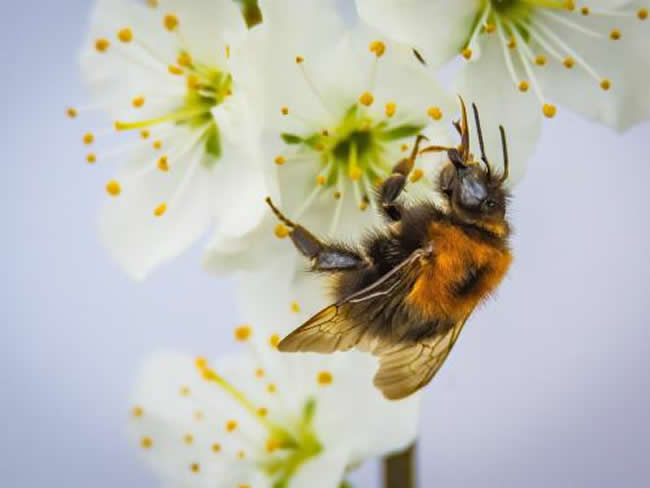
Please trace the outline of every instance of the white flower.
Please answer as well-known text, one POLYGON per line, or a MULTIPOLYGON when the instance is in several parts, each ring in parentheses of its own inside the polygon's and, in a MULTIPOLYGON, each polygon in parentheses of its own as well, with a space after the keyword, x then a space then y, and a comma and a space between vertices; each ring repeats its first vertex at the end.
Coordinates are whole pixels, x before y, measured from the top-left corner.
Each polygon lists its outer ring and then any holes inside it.
POLYGON ((281 354, 274 348, 280 338, 245 325, 235 329, 235 339, 252 345, 248 353, 211 363, 202 358, 195 360, 181 355, 163 354, 154 357, 146 363, 136 383, 130 422, 132 440, 162 479, 173 486, 219 487, 330 488, 339 486, 347 471, 367 459, 407 447, 416 437, 418 398, 411 398, 401 402, 387 402, 372 385, 371 373, 374 362, 371 356, 349 353, 333 356, 296 356, 281 354))
MULTIPOLYGON (((437 144, 447 144, 452 118, 457 112, 456 100, 441 88, 430 72, 409 55, 409 49, 386 39, 362 24, 347 28, 336 12, 336 1, 305 2, 297 0, 260 1, 265 23, 253 30, 232 56, 233 63, 242 74, 248 68, 248 74, 239 78, 249 94, 256 94, 255 108, 262 109, 266 135, 265 153, 267 166, 275 166, 276 178, 269 186, 274 197, 291 218, 322 234, 348 238, 356 236, 372 222, 373 213, 363 212, 375 205, 373 188, 388 176, 393 166, 407 154, 416 134, 422 132, 437 144)), ((423 189, 432 194, 435 163, 441 160, 435 156, 422 156, 417 162, 410 181, 419 183, 408 186, 411 197, 423 189)), ((206 259, 210 268, 222 268, 223 256, 241 252, 246 242, 226 243, 219 237, 206 259)), ((286 236, 286 229, 274 224, 278 237, 286 236)))
MULTIPOLYGON (((478 104, 487 127, 502 122, 511 135, 514 162, 528 156, 537 141, 542 116, 553 117, 557 110, 551 100, 571 108, 590 118, 620 130, 646 119, 650 114, 650 99, 647 88, 650 65, 647 49, 649 40, 647 2, 624 0, 589 0, 578 3, 570 0, 356 0, 361 17, 397 40, 415 47, 427 61, 437 66, 459 54, 469 61, 460 71, 455 87, 465 98, 478 104)), ((496 134, 490 147, 499 148, 496 134)))
MULTIPOLYGON (((86 159, 92 164, 114 159, 127 163, 106 186, 108 196, 100 220, 101 234, 110 252, 131 276, 142 279, 157 265, 178 255, 214 225, 226 236, 243 235, 258 223, 264 212, 263 198, 266 193, 259 143, 260 130, 252 114, 250 104, 233 74, 229 56, 231 42, 236 42, 247 32, 239 9, 231 0, 151 0, 145 3, 134 0, 98 0, 93 13, 89 36, 82 54, 82 71, 94 102, 88 109, 108 111, 115 120, 111 129, 86 133, 83 141, 89 146, 106 144, 106 151, 92 149, 86 159), (126 141, 122 147, 113 147, 120 139, 126 141)), ((67 114, 74 118, 84 109, 70 108, 67 114)))

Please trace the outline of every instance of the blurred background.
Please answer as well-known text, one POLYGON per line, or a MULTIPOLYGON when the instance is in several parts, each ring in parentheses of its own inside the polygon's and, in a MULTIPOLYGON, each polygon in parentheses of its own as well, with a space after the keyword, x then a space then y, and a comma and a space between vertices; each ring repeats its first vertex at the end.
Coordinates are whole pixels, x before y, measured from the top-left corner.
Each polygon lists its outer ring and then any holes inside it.
MULTIPOLYGON (((620 136, 561 110, 555 120, 545 122, 543 138, 524 182, 516 189, 512 212, 515 228, 516 263, 496 299, 474 315, 443 371, 424 392, 419 478, 423 487, 650 486, 650 421, 650 340, 648 308, 650 274, 648 201, 650 123, 620 136)), ((232 326, 239 321, 227 281, 212 278, 199 268, 201 245, 153 275, 145 284, 132 283, 111 261, 98 240, 95 217, 112 167, 86 164, 81 139, 85 127, 64 118, 64 107, 85 102, 78 79, 77 58, 91 4, 86 0, 55 2, 25 0, 4 5, 4 28, 0 30, 3 99, 1 220, 0 343, 0 413, 5 425, 0 441, 0 485, 8 487, 64 486, 69 487, 160 486, 123 438, 130 386, 140 361, 153 351, 168 349, 215 355, 230 348, 232 326)), ((351 478, 358 487, 379 486, 379 465, 370 462, 351 478)))

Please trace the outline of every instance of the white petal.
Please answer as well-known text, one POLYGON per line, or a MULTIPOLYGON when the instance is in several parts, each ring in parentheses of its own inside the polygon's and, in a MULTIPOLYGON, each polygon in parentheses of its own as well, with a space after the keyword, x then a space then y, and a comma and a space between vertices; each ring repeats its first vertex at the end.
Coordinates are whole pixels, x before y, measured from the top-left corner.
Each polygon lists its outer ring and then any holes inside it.
POLYGON ((327 450, 315 458, 312 459, 300 467, 289 483, 289 488, 337 488, 344 479, 346 466, 349 460, 349 454, 346 449, 342 449, 327 450))
MULTIPOLYGON (((246 422, 246 413, 219 390, 201 378, 192 358, 174 354, 159 354, 149 359, 143 367, 136 382, 132 399, 132 407, 141 409, 140 416, 132 415, 129 424, 129 432, 134 445, 141 446, 144 438, 148 438, 152 444, 146 449, 140 447, 142 455, 165 481, 203 487, 226 487, 246 482, 255 476, 256 466, 254 459, 237 459, 237 451, 244 450, 248 456, 254 453, 249 439, 257 439, 258 445, 263 442, 264 434, 255 423, 246 422), (228 419, 237 419, 240 423, 234 433, 228 433, 224 427, 228 419), (192 471, 191 466, 195 463, 199 464, 198 472, 192 471), (214 443, 221 447, 217 453, 213 448, 214 443), (238 433, 245 430, 245 436, 238 433)), ((236 370, 242 370, 241 366, 231 361, 236 370)))
POLYGON ((647 22, 640 22, 635 15, 625 17, 589 18, 589 27, 593 30, 604 33, 604 39, 594 39, 581 33, 547 21, 545 23, 569 46, 573 49, 603 77, 610 80, 612 84, 611 90, 603 91, 600 86, 600 79, 595 79, 577 64, 570 70, 555 61, 538 71, 539 76, 544 85, 549 97, 591 119, 620 130, 624 130, 650 117, 650 95, 647 88, 650 75, 650 56, 648 56, 648 35, 647 22), (620 29, 622 36, 618 41, 609 40, 608 34, 614 28, 620 29))
POLYGON ((471 34, 470 30, 480 5, 476 0, 356 0, 360 17, 395 40, 417 48, 429 63, 435 66, 442 64, 457 55, 471 34))
MULTIPOLYGON (((118 197, 108 197, 100 216, 100 233, 108 250, 127 273, 136 279, 142 279, 156 266, 177 256, 200 237, 207 229, 213 215, 211 200, 216 185, 211 172, 201 165, 203 150, 200 146, 186 157, 170 162, 170 172, 162 172, 156 168, 156 156, 141 154, 133 159, 143 166, 138 170, 130 168, 121 171, 117 178, 123 190, 118 197), (154 210, 163 203, 167 205, 167 211, 160 217, 154 216, 154 210)), ((188 131, 177 128, 181 132, 176 139, 182 141, 191 136, 188 131)))
MULTIPOLYGON (((468 105, 469 117, 473 120, 470 104, 475 102, 479 110, 488 159, 493 167, 501 171, 503 160, 498 126, 503 125, 506 130, 510 160, 510 177, 508 181, 509 186, 516 184, 524 175, 527 162, 534 150, 540 136, 542 113, 540 105, 531 90, 526 93, 519 93, 507 71, 501 48, 496 39, 491 39, 485 45, 482 57, 474 62, 466 63, 461 70, 455 84, 457 92, 462 95, 468 105)), ((472 132, 472 152, 478 157, 480 156, 476 128, 472 132)))
POLYGON ((317 406, 316 427, 321 439, 328 449, 343 445, 350 450, 350 464, 403 449, 413 443, 417 435, 419 408, 420 401, 418 393, 401 401, 388 401, 373 384, 372 380, 377 368, 377 360, 368 354, 353 351, 344 353, 339 353, 328 359, 322 359, 322 367, 331 370, 333 377, 332 386, 320 387, 317 393, 317 406))
POLYGON ((235 2, 216 0, 167 0, 161 0, 158 9, 158 18, 161 26, 163 17, 168 13, 175 13, 179 19, 179 30, 184 45, 194 58, 210 65, 222 66, 225 61, 225 46, 233 37, 237 38, 247 30, 239 6, 235 2))

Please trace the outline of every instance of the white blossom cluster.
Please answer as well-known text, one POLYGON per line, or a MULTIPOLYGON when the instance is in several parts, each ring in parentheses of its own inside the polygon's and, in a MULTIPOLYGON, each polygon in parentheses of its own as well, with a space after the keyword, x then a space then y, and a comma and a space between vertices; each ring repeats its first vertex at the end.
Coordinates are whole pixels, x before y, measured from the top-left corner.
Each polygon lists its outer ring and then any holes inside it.
MULTIPOLYGON (((88 164, 120 163, 113 178, 106 183, 106 199, 99 217, 101 236, 109 252, 129 276, 141 280, 210 233, 203 261, 206 271, 234 276, 242 309, 250 323, 235 328, 235 339, 249 347, 243 356, 214 361, 168 354, 147 361, 136 383, 130 425, 135 443, 166 483, 181 487, 338 487, 347 473, 361 462, 408 446, 417 436, 418 399, 388 402, 371 386, 375 360, 360 353, 284 356, 275 349, 279 339, 327 302, 319 283, 306 275, 282 225, 277 225, 264 202, 270 195, 290 216, 321 235, 351 240, 374 223, 374 190, 421 132, 437 144, 448 145, 457 111, 456 94, 478 105, 485 127, 505 126, 511 142, 511 182, 521 178, 540 134, 542 121, 566 108, 622 131, 650 115, 647 4, 626 0, 356 0, 358 19, 343 19, 334 0, 259 0, 262 22, 248 29, 239 4, 231 0, 96 0, 81 57, 82 76, 92 98, 88 106, 67 109, 69 118, 82 118, 88 110, 109 114, 106 129, 84 133, 88 164), (438 80, 440 68, 456 67, 453 86, 445 88, 438 80)), ((410 177, 409 197, 432 197, 439 156, 421 156, 410 177)), ((488 152, 499 147, 497 131, 486 131, 488 152)))

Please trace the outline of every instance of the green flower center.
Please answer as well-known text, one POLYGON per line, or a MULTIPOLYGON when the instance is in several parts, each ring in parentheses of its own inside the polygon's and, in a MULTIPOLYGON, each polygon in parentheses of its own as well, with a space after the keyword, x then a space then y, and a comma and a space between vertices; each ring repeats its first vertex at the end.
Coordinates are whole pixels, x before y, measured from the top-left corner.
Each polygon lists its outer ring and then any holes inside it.
POLYGON ((361 180, 372 182, 385 178, 395 162, 387 159, 388 143, 407 138, 417 134, 423 129, 423 125, 411 124, 392 125, 388 119, 375 120, 365 110, 356 103, 345 112, 339 124, 332 128, 305 135, 283 133, 282 138, 287 145, 299 145, 302 151, 312 151, 316 154, 321 166, 316 183, 327 188, 337 186, 345 175, 354 182, 361 180))
MULTIPOLYGON (((203 159, 203 165, 211 168, 220 157, 222 150, 219 129, 211 114, 213 108, 223 103, 232 93, 232 75, 215 67, 209 66, 193 61, 189 53, 182 51, 178 57, 178 66, 169 66, 170 75, 184 76, 186 80, 186 92, 183 105, 162 116, 152 119, 129 122, 115 121, 115 128, 120 131, 139 130, 165 123, 189 126, 190 128, 203 131, 200 141, 205 147, 205 153, 213 157, 203 159)), ((144 103, 145 97, 139 97, 140 105, 144 103)))

